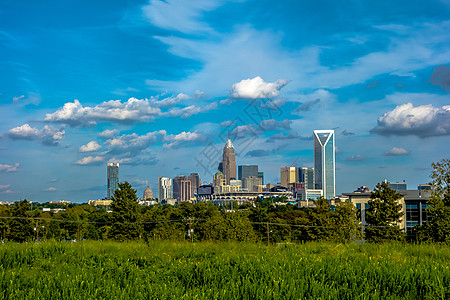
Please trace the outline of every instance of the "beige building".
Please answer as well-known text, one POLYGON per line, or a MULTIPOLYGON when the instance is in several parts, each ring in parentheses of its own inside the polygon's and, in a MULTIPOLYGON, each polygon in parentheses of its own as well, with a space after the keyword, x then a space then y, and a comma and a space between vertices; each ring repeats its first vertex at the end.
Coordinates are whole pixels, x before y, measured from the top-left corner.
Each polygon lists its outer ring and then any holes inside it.
MULTIPOLYGON (((366 212, 369 208, 369 203, 371 192, 365 192, 364 193, 358 192, 354 192, 352 193, 343 193, 343 196, 347 196, 349 199, 349 201, 355 205, 358 211, 362 225, 366 225, 366 217, 365 219, 366 212)), ((403 197, 398 200, 402 207, 402 211, 401 209, 402 215, 401 220, 399 224, 400 229, 406 230, 406 222, 405 213, 406 209, 405 198, 403 197)))
POLYGON ((233 145, 231 141, 228 139, 224 147, 223 152, 223 159, 219 166, 220 171, 222 171, 225 181, 226 179, 226 184, 229 184, 231 179, 237 179, 236 172, 235 150, 233 145))
MULTIPOLYGON (((243 188, 249 192, 258 192, 259 190, 258 186, 262 186, 262 178, 257 177, 253 176, 250 176, 243 179, 243 188)), ((262 187, 261 190, 262 192, 262 187)))
POLYGON ((176 176, 173 180, 173 198, 177 199, 178 202, 190 201, 193 196, 191 193, 192 192, 191 185, 191 181, 185 176, 176 176))
POLYGON ((281 183, 281 187, 282 186, 286 188, 289 188, 289 184, 297 182, 297 172, 295 167, 282 167, 280 173, 281 183))
POLYGON ((112 200, 102 200, 98 199, 100 200, 88 200, 88 204, 92 206, 109 206, 111 204, 112 200))

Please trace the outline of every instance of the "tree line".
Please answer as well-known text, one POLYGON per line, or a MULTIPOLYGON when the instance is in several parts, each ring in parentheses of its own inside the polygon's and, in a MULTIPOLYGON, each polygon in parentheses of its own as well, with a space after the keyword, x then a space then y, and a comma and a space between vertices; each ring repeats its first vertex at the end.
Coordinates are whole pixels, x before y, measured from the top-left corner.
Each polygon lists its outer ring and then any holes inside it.
MULTIPOLYGON (((404 233, 398 226, 402 215, 399 200, 402 196, 384 183, 379 183, 371 194, 366 216, 367 226, 362 227, 356 208, 352 203, 340 201, 332 207, 327 200, 320 198, 315 202, 315 207, 299 208, 295 205, 273 205, 281 199, 258 199, 240 206, 234 203, 233 210, 208 203, 195 203, 183 202, 176 206, 159 204, 149 207, 139 206, 136 192, 128 182, 121 183, 113 195, 109 213, 106 209, 83 204, 66 206, 64 211, 55 212, 43 211, 40 207, 30 211, 30 202, 24 200, 16 202, 10 207, 4 205, 0 206, 0 239, 22 242, 44 239, 67 240, 78 240, 87 239, 100 240, 111 239, 121 241, 144 240, 156 240, 227 241, 248 241, 269 243, 319 241, 347 242, 364 239, 371 242, 381 242, 406 239, 404 233)), ((450 243, 450 161, 445 159, 432 165, 431 183, 434 189, 429 201, 431 205, 427 208, 429 219, 425 224, 416 228, 416 240, 425 241, 450 243)))

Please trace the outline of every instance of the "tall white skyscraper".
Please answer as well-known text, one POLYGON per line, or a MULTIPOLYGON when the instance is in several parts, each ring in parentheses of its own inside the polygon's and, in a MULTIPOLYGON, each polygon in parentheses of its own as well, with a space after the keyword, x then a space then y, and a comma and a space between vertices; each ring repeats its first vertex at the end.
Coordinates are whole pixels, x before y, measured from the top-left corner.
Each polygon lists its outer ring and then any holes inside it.
POLYGON ((167 177, 159 177, 158 180, 158 200, 160 204, 161 202, 161 201, 172 198, 172 179, 167 177))
POLYGON ((108 163, 107 166, 107 199, 109 200, 113 196, 116 189, 118 189, 119 179, 119 163, 108 163))
POLYGON ((322 189, 324 198, 331 199, 335 197, 335 137, 334 130, 315 130, 313 134, 314 146, 314 171, 315 189, 322 189))

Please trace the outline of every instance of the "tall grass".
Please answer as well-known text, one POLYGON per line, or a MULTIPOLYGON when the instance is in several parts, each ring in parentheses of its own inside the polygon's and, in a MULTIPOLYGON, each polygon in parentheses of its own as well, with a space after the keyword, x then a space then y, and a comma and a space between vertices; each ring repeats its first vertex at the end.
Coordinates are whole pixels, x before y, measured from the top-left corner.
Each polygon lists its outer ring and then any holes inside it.
POLYGON ((85 241, 81 243, 46 242, 39 244, 18 244, 8 243, 0 245, 0 284, 1 298, 10 299, 163 299, 348 299, 450 299, 450 247, 441 245, 367 244, 343 244, 321 243, 291 244, 272 246, 244 243, 206 243, 192 244, 181 242, 122 243, 85 241))

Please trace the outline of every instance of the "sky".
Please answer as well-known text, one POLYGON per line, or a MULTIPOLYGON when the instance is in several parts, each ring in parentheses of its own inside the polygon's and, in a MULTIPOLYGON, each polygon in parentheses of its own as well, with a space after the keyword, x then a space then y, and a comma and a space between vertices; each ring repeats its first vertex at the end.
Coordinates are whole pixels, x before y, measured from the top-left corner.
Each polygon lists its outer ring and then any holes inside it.
POLYGON ((265 174, 265 183, 280 182, 280 168, 288 165, 313 167, 313 129, 334 129, 336 146, 336 193, 351 192, 363 185, 373 188, 380 180, 406 181, 410 190, 430 180, 431 163, 449 157, 450 129, 450 1, 267 1, 173 0, 159 1, 67 1, 53 0, 39 1, 1 0, 0 5, 0 201, 28 200, 41 202, 63 200, 81 203, 106 197, 106 163, 120 162, 120 181, 129 181, 141 197, 147 185, 157 193, 157 181, 160 176, 173 177, 198 172, 203 182, 212 182, 226 140, 230 137, 235 147, 237 165, 256 164, 265 174))

